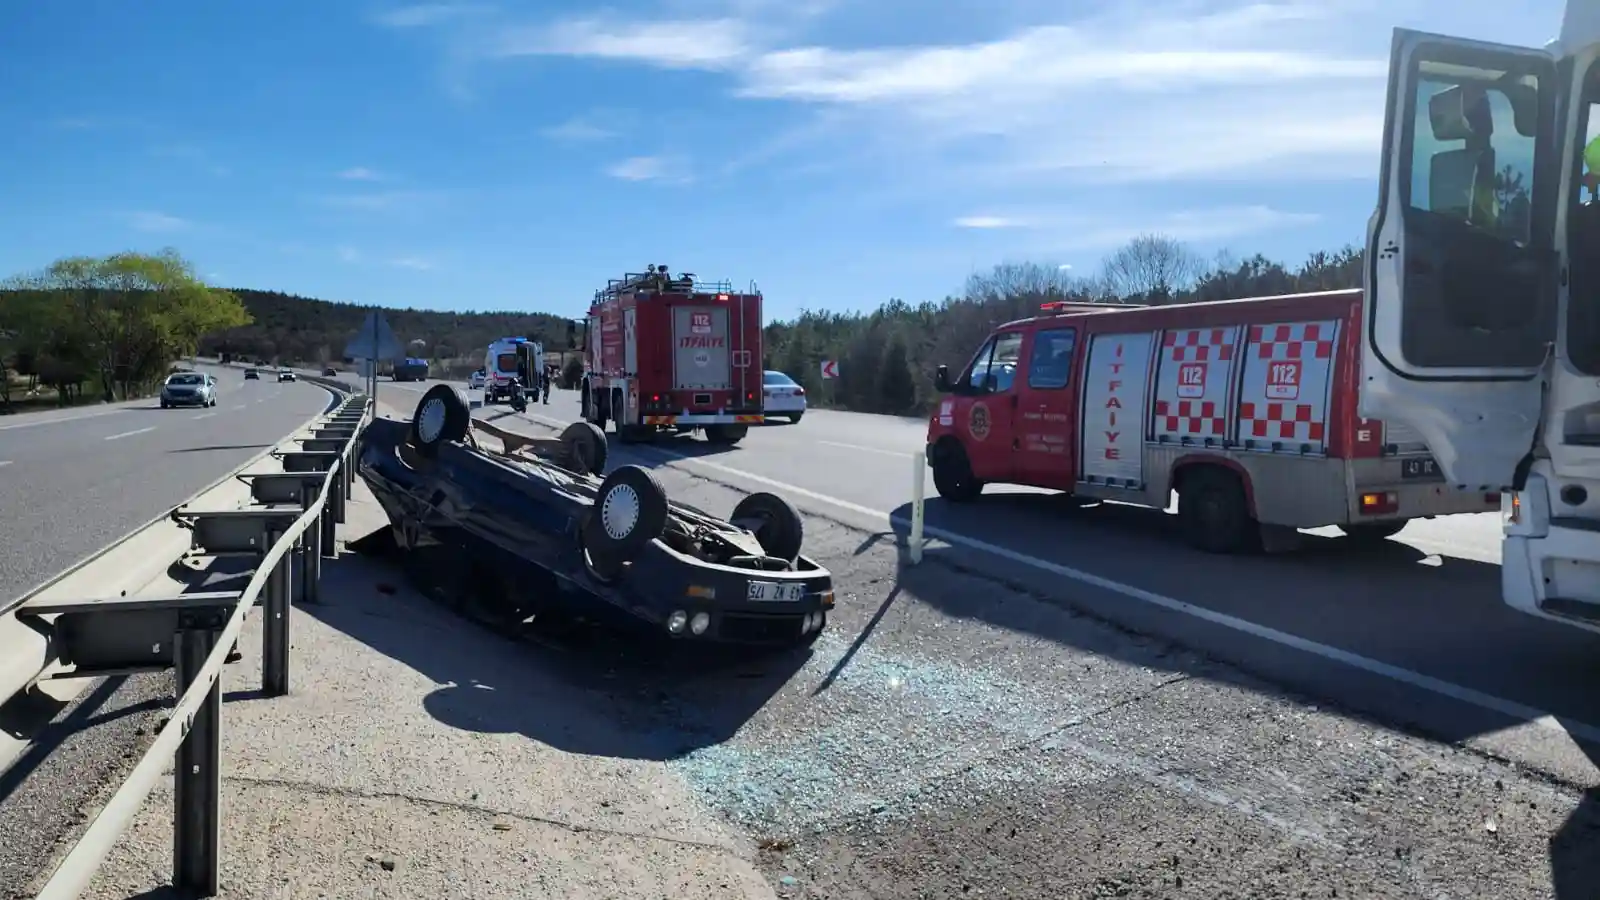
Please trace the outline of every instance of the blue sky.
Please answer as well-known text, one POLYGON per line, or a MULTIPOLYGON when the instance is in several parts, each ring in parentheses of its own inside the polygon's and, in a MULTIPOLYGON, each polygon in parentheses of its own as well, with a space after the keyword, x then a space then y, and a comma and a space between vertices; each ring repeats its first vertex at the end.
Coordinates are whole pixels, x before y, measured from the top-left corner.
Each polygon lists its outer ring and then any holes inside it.
POLYGON ((576 315, 603 280, 657 261, 707 276, 759 282, 775 319, 805 308, 866 309, 893 295, 917 302, 956 291, 969 273, 1005 261, 1035 261, 1090 273, 1107 251, 1140 232, 1170 233, 1208 254, 1220 248, 1292 259, 1359 239, 1373 204, 1389 30, 1398 26, 1539 46, 1559 27, 1560 4, 1545 0, 1515 8, 1473 0, 1323 0, 1301 3, 991 0, 663 0, 601 6, 566 2, 398 4, 297 0, 86 0, 8 4, 0 14, 0 117, 8 134, 0 181, 0 275, 30 270, 63 255, 175 246, 219 285, 292 291, 333 300, 448 309, 512 308, 576 315))

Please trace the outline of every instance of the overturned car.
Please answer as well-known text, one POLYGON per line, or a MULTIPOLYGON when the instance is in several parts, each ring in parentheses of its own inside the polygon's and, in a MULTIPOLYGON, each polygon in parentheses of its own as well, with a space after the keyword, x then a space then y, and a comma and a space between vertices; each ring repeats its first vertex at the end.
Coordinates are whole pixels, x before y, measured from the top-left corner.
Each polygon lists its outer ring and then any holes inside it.
POLYGON ((437 385, 425 393, 410 422, 377 419, 363 432, 359 472, 387 513, 396 546, 424 568, 452 570, 449 577, 495 599, 501 619, 524 621, 546 614, 575 613, 586 618, 623 618, 676 639, 741 644, 806 645, 822 633, 834 601, 830 572, 802 554, 803 522, 791 503, 772 493, 755 493, 742 499, 726 520, 669 499, 650 469, 625 464, 602 476, 608 451, 604 433, 588 422, 572 423, 558 438, 533 438, 472 418, 468 400, 452 385, 437 385))

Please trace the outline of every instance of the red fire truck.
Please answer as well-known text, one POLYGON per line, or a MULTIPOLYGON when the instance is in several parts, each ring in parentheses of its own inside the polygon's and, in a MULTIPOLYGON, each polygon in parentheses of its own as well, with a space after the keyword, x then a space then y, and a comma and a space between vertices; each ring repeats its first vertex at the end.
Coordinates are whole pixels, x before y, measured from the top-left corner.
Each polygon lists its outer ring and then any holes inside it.
POLYGON ((1500 496, 1489 487, 1447 485, 1428 447, 1411 426, 1359 418, 1356 404, 1360 362, 1361 290, 1342 291, 1157 307, 1123 307, 1061 303, 1045 304, 1041 316, 999 326, 957 378, 940 365, 935 380, 944 397, 929 421, 927 455, 937 492, 949 501, 973 501, 987 484, 1019 484, 1165 509, 1176 491, 1180 526, 1189 543, 1210 552, 1240 552, 1260 545, 1262 525, 1291 529, 1336 525, 1351 538, 1374 541, 1397 533, 1410 518, 1498 510, 1500 496))
POLYGON ((762 296, 753 284, 743 293, 735 293, 730 283, 698 281, 693 274, 670 275, 666 265, 648 265, 646 273, 629 273, 596 293, 586 321, 585 373, 580 389, 584 419, 604 428, 608 421, 616 423, 618 436, 625 442, 648 440, 665 431, 682 433, 700 428, 711 443, 735 444, 746 435, 749 425, 762 423, 762 296))

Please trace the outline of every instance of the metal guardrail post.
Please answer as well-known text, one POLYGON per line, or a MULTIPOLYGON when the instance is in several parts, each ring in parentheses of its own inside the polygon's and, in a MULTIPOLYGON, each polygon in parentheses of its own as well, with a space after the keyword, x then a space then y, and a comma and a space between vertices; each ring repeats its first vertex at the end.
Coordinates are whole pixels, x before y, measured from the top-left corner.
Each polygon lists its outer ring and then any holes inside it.
MULTIPOLYGON (((214 896, 220 891, 220 779, 222 686, 219 678, 200 705, 178 750, 175 766, 174 797, 175 801, 173 886, 207 897, 214 896)), ((226 624, 227 610, 201 609, 180 611, 179 628, 174 641, 174 658, 178 697, 189 689, 216 645, 219 630, 226 624)))
MULTIPOLYGON (((333 480, 331 496, 329 502, 333 509, 335 522, 339 524, 344 524, 346 520, 346 511, 347 481, 342 477, 338 477, 333 480)), ((344 461, 341 457, 340 467, 344 469, 344 461)))
MULTIPOLYGON (((321 603, 320 584, 322 553, 323 521, 326 516, 326 512, 319 512, 318 517, 308 529, 302 533, 300 551, 301 563, 299 568, 301 602, 309 604, 321 603)), ((303 507, 309 510, 317 503, 318 496, 308 490, 303 497, 303 507)))
MULTIPOLYGON (((294 553, 285 553, 274 567, 266 583, 264 603, 263 644, 263 692, 268 696, 285 696, 289 691, 289 638, 293 565, 294 553)), ((284 533, 268 527, 265 534, 265 548, 272 548, 282 537, 284 533)))

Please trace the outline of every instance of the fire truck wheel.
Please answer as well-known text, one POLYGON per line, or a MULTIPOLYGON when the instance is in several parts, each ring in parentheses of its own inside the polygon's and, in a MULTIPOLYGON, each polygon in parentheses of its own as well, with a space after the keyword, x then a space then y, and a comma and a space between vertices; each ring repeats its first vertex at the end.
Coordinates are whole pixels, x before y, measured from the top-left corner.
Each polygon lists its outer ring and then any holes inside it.
POLYGON ((975 478, 967 455, 960 443, 948 442, 939 446, 932 465, 932 471, 935 488, 941 497, 952 502, 970 502, 980 495, 984 487, 983 483, 975 478))
POLYGON ((1242 483, 1232 472, 1208 466, 1187 472, 1179 487, 1179 519, 1186 541, 1198 549, 1213 553, 1246 553, 1258 544, 1260 533, 1258 524, 1251 516, 1242 483))
POLYGON ((608 454, 608 443, 604 432, 590 422, 576 422, 567 426, 560 435, 560 442, 569 455, 585 474, 603 474, 608 454))
POLYGON ((1341 532, 1352 541, 1364 544, 1376 544, 1399 533, 1409 520, 1399 519, 1370 522, 1345 524, 1338 526, 1341 532))
POLYGON ((748 425, 712 425, 706 427, 705 432, 706 438, 710 443, 730 446, 736 444, 748 434, 748 425))
POLYGON ((441 383, 430 389, 417 405, 411 421, 410 442, 425 456, 435 456, 441 444, 463 440, 469 432, 471 416, 469 401, 456 387, 441 383))
POLYGON ((770 556, 783 559, 792 563, 799 557, 804 539, 803 521, 795 508, 784 497, 768 492, 759 492, 747 496, 738 502, 729 517, 730 521, 749 527, 764 551, 770 556))
POLYGON ((614 470, 606 477, 597 491, 592 509, 584 524, 582 538, 592 554, 619 562, 629 562, 652 540, 659 536, 665 528, 669 507, 665 491, 649 470, 636 465, 625 465, 614 470))

